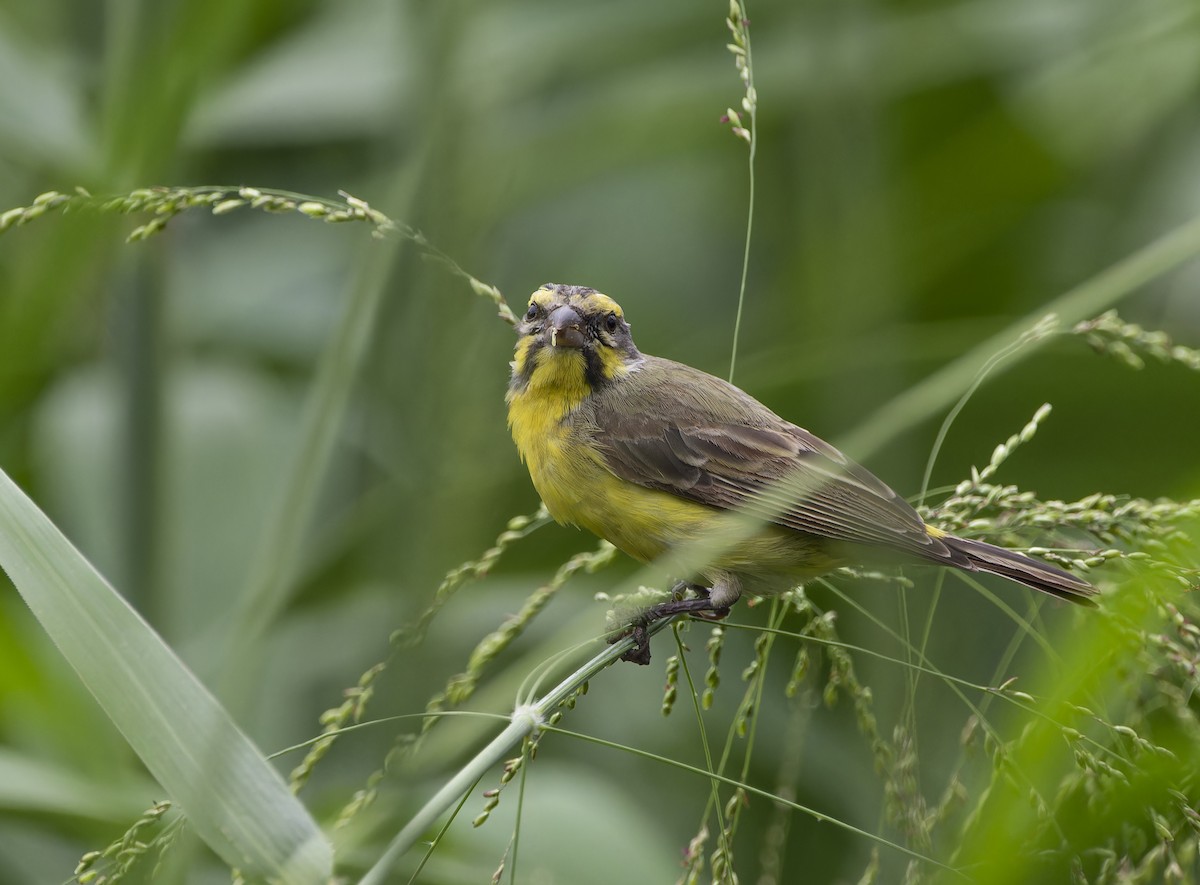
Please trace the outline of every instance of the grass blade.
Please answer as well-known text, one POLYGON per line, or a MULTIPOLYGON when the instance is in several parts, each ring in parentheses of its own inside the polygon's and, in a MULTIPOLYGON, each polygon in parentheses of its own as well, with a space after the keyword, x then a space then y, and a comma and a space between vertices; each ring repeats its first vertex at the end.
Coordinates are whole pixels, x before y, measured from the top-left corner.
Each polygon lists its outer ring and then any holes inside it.
MULTIPOLYGON (((1066 328, 1101 313, 1134 291, 1200 254, 1200 218, 1195 218, 1171 230, 1082 283, 1013 323, 916 384, 879 409, 850 435, 839 441, 839 447, 857 459, 864 460, 889 440, 931 418, 952 405, 970 386, 972 380, 995 355, 1012 347, 1042 318, 1053 312, 1066 328)), ((1049 335, 1030 341, 1021 348, 1020 359, 1009 359, 997 368, 1005 371, 1026 359, 1051 340, 1049 335)))
POLYGON ((197 834, 226 862, 249 877, 303 885, 328 882, 332 872, 332 849, 311 816, 212 694, 8 476, 0 470, 0 564, 49 635, 158 782, 184 811, 197 834))

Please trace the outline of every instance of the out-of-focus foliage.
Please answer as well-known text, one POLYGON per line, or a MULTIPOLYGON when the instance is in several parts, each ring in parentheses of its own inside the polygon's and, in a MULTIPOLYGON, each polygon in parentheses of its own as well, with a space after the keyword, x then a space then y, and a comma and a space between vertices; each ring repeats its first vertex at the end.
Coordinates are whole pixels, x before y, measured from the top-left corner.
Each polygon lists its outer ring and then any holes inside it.
MULTIPOLYGON (((364 228, 239 210, 220 217, 189 211, 143 243, 122 243, 139 220, 83 211, 8 229, 0 239, 0 462, 229 706, 260 747, 273 752, 321 734, 318 716, 393 648, 389 636, 419 618, 449 571, 487 551, 512 517, 538 505, 505 431, 503 399, 512 335, 489 303, 409 243, 389 251, 364 228), (281 597, 236 674, 225 657, 297 469, 317 369, 357 292, 380 293, 365 363, 342 407, 330 469, 314 464, 315 499, 281 597)), ((413 228, 516 305, 546 280, 596 286, 622 302, 641 348, 724 375, 728 367, 745 226, 747 149, 718 118, 741 98, 720 3, 211 0, 0 1, 0 212, 50 189, 115 195, 151 185, 249 185, 331 196, 344 189, 413 228)), ((836 443, 921 379, 1024 315, 1200 214, 1200 8, 1194 0, 927 0, 755 0, 749 8, 758 99, 757 212, 736 382, 783 414, 836 443)), ((1122 854, 1168 867, 1167 852, 1195 798, 1193 602, 1151 603, 1175 585, 1140 582, 1092 633, 1085 612, 1032 611, 1019 590, 988 581, 984 587, 1037 626, 1037 641, 971 587, 916 570, 913 587, 850 581, 809 589, 811 606, 782 627, 922 664, 889 630, 907 635, 929 665, 971 683, 1032 691, 1045 717, 963 688, 983 718, 935 676, 851 650, 851 663, 818 653, 788 698, 795 639, 777 638, 766 668, 747 781, 947 863, 979 863, 998 882, 993 851, 1027 849, 1021 882, 1072 874, 1063 846, 1094 846, 1077 871, 1090 880, 1121 871, 1122 854), (1168 760, 1127 771, 1111 759, 1121 740, 1128 758, 1168 760), (1126 721, 1173 758, 1111 730, 1126 721), (881 776, 865 710, 893 768, 881 776), (819 703, 831 674, 843 681, 836 706, 819 703), (1103 638, 1130 653, 1098 659, 1103 638)), ((1195 442, 1200 377, 1182 361, 1148 361, 1141 373, 1095 353, 1082 336, 1061 336, 979 388, 949 431, 931 475, 934 505, 1049 401, 1054 412, 991 480, 1068 501, 1092 494, 1200 498, 1195 442)), ((83 852, 113 843, 161 794, 7 583, 0 594, 0 771, 0 884, 65 881, 83 852)), ((703 778, 549 734, 526 771, 517 881, 671 881, 711 794, 703 778)), ((366 869, 398 827, 496 727, 490 719, 451 719, 408 752, 414 721, 386 722, 345 735, 314 768, 302 797, 334 836, 343 873, 366 869), (376 801, 336 831, 333 823, 388 758, 376 801)), ((592 538, 549 524, 530 531, 441 608, 420 645, 397 639, 388 668, 370 677, 368 718, 417 713, 468 665, 469 653, 592 538)), ((705 761, 690 702, 660 716, 668 634, 659 635, 652 667, 607 670, 562 725, 703 767, 705 761)), ((743 883, 778 868, 778 881, 857 881, 876 843, 751 796, 739 824, 733 857, 743 883)), ((633 570, 619 557, 607 571, 575 574, 472 688, 470 709, 504 713, 541 660, 601 630, 606 606, 592 600, 633 570)), ((423 882, 486 881, 505 851, 517 802, 512 788, 480 830, 466 825, 484 805, 475 794, 422 873, 423 882)), ((1200 340, 1200 277, 1193 262, 1127 294, 1120 315, 1194 347, 1200 340)), ((944 410, 874 449, 867 464, 903 494, 917 495, 944 410)), ((744 693, 737 675, 755 659, 752 634, 730 629, 705 729, 718 752, 744 693)), ((181 837, 168 853, 161 881, 221 881, 221 865, 181 837)), ((686 629, 692 675, 703 681, 707 629, 686 629)), ((900 881, 909 859, 883 846, 876 882, 900 881)), ((1110 589, 1128 573, 1113 565, 1093 572, 1110 589)), ((1173 858, 1192 882, 1196 859, 1173 858)))

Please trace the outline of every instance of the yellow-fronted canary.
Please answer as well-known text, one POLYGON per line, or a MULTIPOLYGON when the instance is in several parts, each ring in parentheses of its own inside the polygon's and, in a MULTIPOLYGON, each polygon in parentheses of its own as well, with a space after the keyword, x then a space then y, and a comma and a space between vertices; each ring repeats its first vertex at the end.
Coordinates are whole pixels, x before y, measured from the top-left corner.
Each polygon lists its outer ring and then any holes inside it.
POLYGON ((731 544, 718 545, 711 562, 688 577, 698 595, 653 606, 634 624, 639 644, 627 657, 645 664, 650 658, 643 628, 651 619, 686 612, 722 617, 742 593, 777 594, 837 567, 874 558, 882 548, 908 559, 999 575, 1060 598, 1087 603, 1095 588, 1072 574, 1019 553, 971 539, 960 538, 926 524, 908 503, 878 478, 811 433, 787 421, 732 384, 688 366, 639 352, 621 308, 612 298, 587 287, 546 284, 533 293, 520 325, 507 400, 510 430, 539 494, 555 520, 587 529, 636 559, 648 563, 676 546, 698 541, 719 530, 721 516, 734 509, 763 517, 762 526, 731 544))

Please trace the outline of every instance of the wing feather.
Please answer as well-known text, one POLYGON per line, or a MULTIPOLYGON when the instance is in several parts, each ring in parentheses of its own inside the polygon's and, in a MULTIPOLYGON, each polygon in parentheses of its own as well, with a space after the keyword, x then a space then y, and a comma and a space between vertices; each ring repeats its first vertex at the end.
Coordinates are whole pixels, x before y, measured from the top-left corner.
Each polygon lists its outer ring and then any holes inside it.
POLYGON ((923 558, 952 561, 958 558, 944 543, 930 536, 917 512, 879 479, 809 432, 786 421, 737 388, 682 364, 647 356, 637 370, 589 398, 583 418, 610 471, 621 479, 721 509, 740 509, 760 515, 781 527, 840 541, 899 548, 923 558))

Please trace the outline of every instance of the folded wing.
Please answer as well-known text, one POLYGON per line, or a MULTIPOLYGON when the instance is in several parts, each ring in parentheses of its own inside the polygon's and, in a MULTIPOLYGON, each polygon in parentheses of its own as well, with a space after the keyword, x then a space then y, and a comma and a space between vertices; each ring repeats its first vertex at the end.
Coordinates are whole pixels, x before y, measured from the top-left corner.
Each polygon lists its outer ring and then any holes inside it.
POLYGON ((780 418, 741 390, 683 365, 646 356, 644 366, 592 399, 587 417, 608 469, 624 480, 721 509, 748 512, 782 527, 843 542, 899 549, 925 559, 968 567, 966 557, 929 534, 916 511, 875 476, 811 433, 780 418))

